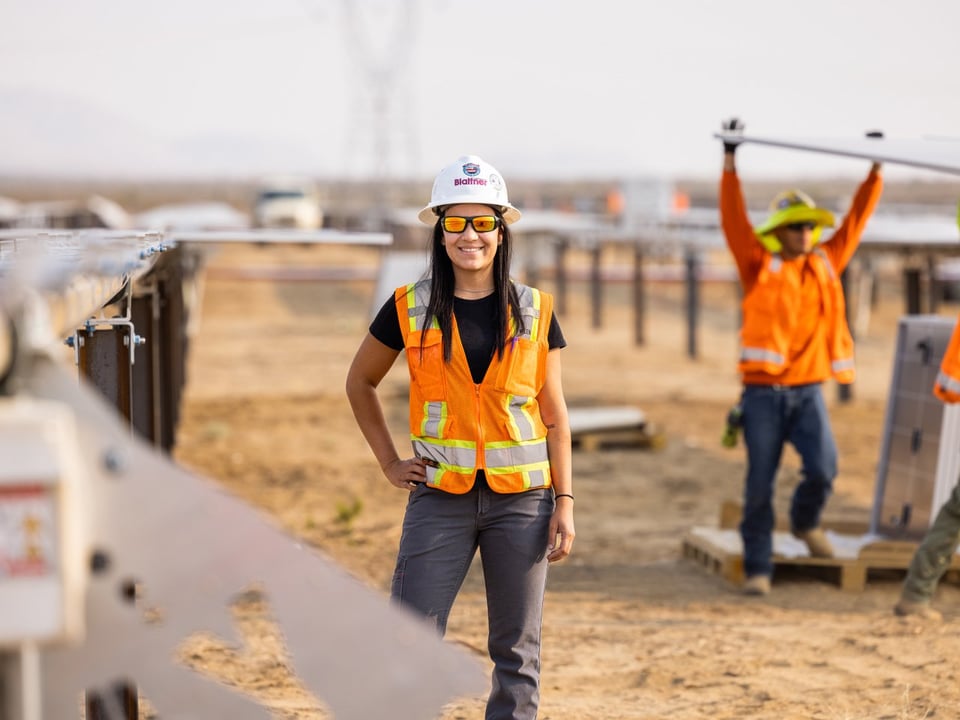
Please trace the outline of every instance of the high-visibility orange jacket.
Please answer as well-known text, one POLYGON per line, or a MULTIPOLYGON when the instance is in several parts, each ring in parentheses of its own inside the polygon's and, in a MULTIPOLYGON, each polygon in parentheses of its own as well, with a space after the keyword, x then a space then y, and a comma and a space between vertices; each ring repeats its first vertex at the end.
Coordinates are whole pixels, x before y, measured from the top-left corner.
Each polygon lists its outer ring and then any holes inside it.
POLYGON ((840 382, 849 383, 854 379, 853 344, 846 321, 846 312, 840 276, 856 249, 867 221, 882 192, 882 179, 879 173, 872 171, 858 189, 851 206, 841 225, 831 237, 816 246, 814 251, 787 261, 778 254, 773 254, 761 245, 749 220, 739 180, 735 172, 724 171, 720 190, 720 212, 725 237, 736 262, 744 292, 740 369, 745 384, 794 385, 822 382, 832 375, 840 382))
POLYGON ((511 493, 551 486, 551 477, 546 438, 547 430, 541 417, 537 397, 544 384, 553 299, 550 294, 516 283, 522 318, 518 336, 508 344, 500 360, 495 353, 481 383, 474 384, 454 317, 451 361, 444 363, 441 332, 434 317, 426 327, 426 312, 430 295, 430 279, 398 288, 395 293, 410 375, 410 432, 414 453, 427 461, 427 484, 450 493, 461 494, 471 490, 478 469, 484 470, 489 487, 496 492, 511 493))
POLYGON ((934 393, 941 401, 952 403, 960 402, 960 321, 958 321, 951 336, 947 349, 942 359, 939 371, 934 387, 934 393))

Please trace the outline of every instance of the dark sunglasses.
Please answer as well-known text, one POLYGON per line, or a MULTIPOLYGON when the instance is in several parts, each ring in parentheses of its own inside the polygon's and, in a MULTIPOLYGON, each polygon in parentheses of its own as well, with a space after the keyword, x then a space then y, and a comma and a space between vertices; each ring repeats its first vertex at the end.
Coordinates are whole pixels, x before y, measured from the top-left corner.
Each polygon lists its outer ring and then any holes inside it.
POLYGON ((804 230, 810 230, 812 231, 816 229, 816 223, 812 222, 800 222, 796 223, 791 223, 784 226, 788 229, 792 231, 801 232, 804 230))
POLYGON ((494 215, 483 215, 481 216, 466 217, 458 216, 444 216, 441 220, 443 229, 447 232, 455 234, 465 232, 468 221, 476 232, 481 233, 490 232, 498 228, 502 220, 494 215))

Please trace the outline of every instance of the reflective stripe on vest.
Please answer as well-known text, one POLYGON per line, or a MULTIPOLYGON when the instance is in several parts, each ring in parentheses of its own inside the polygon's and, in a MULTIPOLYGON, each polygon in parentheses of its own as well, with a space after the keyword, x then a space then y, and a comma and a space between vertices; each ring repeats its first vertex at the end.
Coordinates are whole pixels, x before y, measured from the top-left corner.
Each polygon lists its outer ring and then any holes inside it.
POLYGON ((421 434, 439 438, 443 438, 447 419, 447 403, 443 402, 424 402, 423 421, 421 424, 421 434))
POLYGON ((522 488, 525 490, 533 488, 546 487, 550 485, 550 464, 545 459, 542 463, 500 468, 487 468, 488 481, 493 485, 497 484, 498 476, 508 475, 519 475, 522 479, 522 488))
POLYGON ((934 387, 934 393, 936 397, 945 402, 950 403, 960 402, 960 322, 954 326, 951 337, 940 364, 939 370, 934 387))
POLYGON ((744 362, 750 361, 759 362, 766 362, 781 365, 785 364, 785 359, 783 355, 774 351, 761 348, 749 347, 745 347, 741 350, 740 359, 744 362))
POLYGON ((530 440, 535 438, 535 427, 533 419, 526 408, 531 405, 531 398, 516 396, 508 396, 508 401, 506 410, 509 414, 511 423, 516 437, 522 440, 530 440))
POLYGON ((957 379, 949 375, 941 370, 938 374, 936 380, 937 386, 947 393, 955 395, 960 395, 960 380, 957 379))
POLYGON ((519 336, 529 339, 537 339, 540 327, 539 325, 540 315, 540 296, 539 292, 527 286, 516 286, 518 291, 518 295, 520 310, 523 322, 523 326, 519 330, 519 336))
MULTIPOLYGON (((408 327, 410 332, 424 329, 426 315, 429 302, 430 288, 429 284, 417 283, 412 283, 406 286, 407 298, 407 313, 408 327)), ((438 321, 434 318, 431 327, 438 328, 439 326, 438 321)))
POLYGON ((548 467, 546 453, 546 439, 536 439, 518 443, 514 441, 497 441, 486 443, 484 450, 487 470, 493 474, 535 470, 538 466, 548 467))
POLYGON ((428 459, 447 466, 451 469, 458 471, 473 469, 476 456, 476 444, 469 441, 444 440, 417 438, 413 441, 414 449, 418 457, 428 459))
POLYGON ((846 371, 855 369, 855 362, 851 357, 846 359, 839 359, 831 362, 832 373, 837 374, 846 371))

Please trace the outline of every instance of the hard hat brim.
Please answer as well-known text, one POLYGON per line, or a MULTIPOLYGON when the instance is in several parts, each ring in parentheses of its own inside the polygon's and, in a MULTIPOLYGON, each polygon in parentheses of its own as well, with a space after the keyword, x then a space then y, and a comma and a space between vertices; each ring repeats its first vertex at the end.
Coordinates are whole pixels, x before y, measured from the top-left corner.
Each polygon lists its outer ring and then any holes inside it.
POLYGON ((834 215, 829 211, 823 208, 800 206, 794 206, 774 213, 760 226, 755 230, 758 236, 767 236, 775 229, 784 225, 800 222, 814 222, 819 228, 826 227, 833 227, 835 223, 834 215))
MULTIPOLYGON (((757 239, 766 249, 772 253, 779 253, 782 249, 782 244, 776 235, 770 233, 762 235, 757 233, 757 239)), ((823 241, 822 234, 824 227, 819 225, 813 230, 813 234, 811 246, 815 246, 819 244, 823 241)))
MULTIPOLYGON (((427 204, 418 214, 418 219, 423 223, 427 225, 434 225, 438 219, 435 209, 444 205, 427 204)), ((511 205, 490 206, 500 208, 504 220, 507 224, 511 224, 517 221, 521 218, 521 212, 516 208, 511 205)), ((470 202, 466 199, 456 204, 466 204, 470 202)), ((488 205, 488 203, 476 203, 479 204, 488 205)), ((448 205, 449 203, 443 204, 448 205)))

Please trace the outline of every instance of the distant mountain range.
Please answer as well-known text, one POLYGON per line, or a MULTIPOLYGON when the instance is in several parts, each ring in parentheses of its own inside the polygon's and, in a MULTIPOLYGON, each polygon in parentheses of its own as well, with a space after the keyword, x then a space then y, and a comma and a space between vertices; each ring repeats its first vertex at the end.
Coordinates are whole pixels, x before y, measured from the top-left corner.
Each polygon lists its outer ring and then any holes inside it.
POLYGON ((4 150, 0 157, 0 176, 16 175, 73 178, 145 178, 250 177, 283 172, 316 173, 320 166, 310 149, 281 139, 240 136, 226 132, 174 138, 157 137, 134 119, 121 115, 90 101, 74 96, 32 90, 0 87, 0 137, 4 150))

